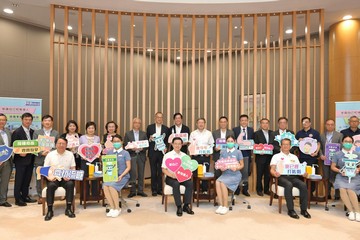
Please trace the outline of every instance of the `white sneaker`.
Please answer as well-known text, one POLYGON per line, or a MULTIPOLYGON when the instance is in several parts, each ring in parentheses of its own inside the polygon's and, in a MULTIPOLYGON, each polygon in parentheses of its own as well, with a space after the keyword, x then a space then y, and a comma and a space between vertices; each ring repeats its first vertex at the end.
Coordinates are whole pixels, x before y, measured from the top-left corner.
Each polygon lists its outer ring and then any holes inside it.
POLYGON ((110 209, 108 213, 106 215, 107 217, 111 217, 113 213, 114 209, 110 209))
POLYGON ((219 206, 216 210, 215 212, 216 214, 220 214, 223 208, 223 206, 219 206))
POLYGON ((111 217, 115 218, 119 216, 121 212, 121 209, 117 210, 118 209, 115 209, 112 214, 111 217))
POLYGON ((348 219, 352 221, 356 220, 355 219, 355 213, 353 212, 349 212, 349 214, 348 219))
POLYGON ((355 213, 356 217, 356 221, 359 222, 360 222, 360 212, 357 212, 355 213))
POLYGON ((219 213, 222 215, 224 215, 228 213, 229 212, 229 208, 225 207, 223 207, 221 212, 219 213))

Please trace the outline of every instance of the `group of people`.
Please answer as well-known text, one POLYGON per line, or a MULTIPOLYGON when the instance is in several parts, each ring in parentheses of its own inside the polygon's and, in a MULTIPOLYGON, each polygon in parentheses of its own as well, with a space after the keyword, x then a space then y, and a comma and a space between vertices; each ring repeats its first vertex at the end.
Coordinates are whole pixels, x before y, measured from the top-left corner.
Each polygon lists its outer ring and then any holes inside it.
MULTIPOLYGON (((260 128, 256 131, 248 126, 249 120, 248 116, 244 114, 239 117, 239 126, 229 129, 227 116, 219 117, 219 128, 212 132, 206 129, 206 121, 203 117, 196 120, 196 129, 191 132, 189 128, 183 124, 183 117, 180 112, 173 115, 174 125, 169 128, 163 124, 163 114, 159 111, 155 115, 155 122, 147 127, 146 132, 141 130, 141 119, 135 117, 132 122, 132 129, 126 132, 123 139, 118 133, 118 125, 113 121, 108 122, 105 127, 106 132, 102 140, 96 134, 96 122, 87 122, 85 126, 85 135, 80 135, 77 121, 71 120, 66 124, 65 133, 60 135, 53 127, 53 117, 49 115, 42 116, 42 128, 35 131, 31 127, 33 116, 29 113, 24 113, 21 117, 23 124, 12 133, 5 128, 7 119, 4 114, 0 114, 0 145, 12 146, 14 141, 36 139, 41 135, 55 137, 55 148, 50 151, 39 152, 36 156, 32 154, 16 154, 9 160, 0 165, 0 206, 11 207, 7 200, 8 185, 13 163, 16 169, 14 190, 15 204, 19 206, 25 206, 29 203, 37 201, 41 204, 41 181, 36 181, 36 188, 39 200, 32 199, 29 195, 29 187, 34 166, 50 166, 66 169, 81 169, 85 171, 85 176, 89 175, 87 162, 77 154, 77 147, 67 148, 68 139, 78 138, 80 144, 104 143, 111 140, 114 150, 102 154, 116 154, 118 164, 118 182, 103 183, 103 191, 110 206, 109 217, 117 217, 121 211, 118 202, 118 193, 128 182, 130 187, 129 198, 136 196, 148 197, 144 190, 144 176, 146 157, 146 151, 149 157, 151 173, 151 196, 163 195, 163 173, 165 177, 165 183, 173 187, 173 194, 177 208, 176 214, 181 217, 183 213, 194 214, 190 206, 193 192, 193 181, 189 180, 180 183, 176 178, 175 173, 166 167, 164 160, 168 158, 181 157, 188 154, 189 144, 213 146, 213 154, 192 155, 191 158, 204 165, 208 172, 211 158, 214 162, 222 158, 235 158, 238 162, 230 168, 221 168, 215 171, 217 196, 219 205, 215 212, 219 214, 225 214, 229 211, 228 204, 228 188, 235 193, 250 196, 248 189, 248 178, 251 174, 251 163, 254 155, 257 172, 256 181, 256 192, 258 196, 270 195, 270 174, 279 178, 279 185, 285 187, 285 195, 289 216, 293 218, 299 218, 294 209, 292 193, 292 186, 300 189, 301 213, 306 219, 311 217, 307 210, 307 189, 304 182, 300 180, 298 176, 290 176, 280 175, 276 167, 279 161, 305 162, 309 165, 316 164, 319 160, 325 160, 325 144, 330 143, 342 143, 342 150, 336 154, 330 166, 324 165, 322 169, 323 177, 328 183, 330 191, 332 185, 335 189, 335 199, 341 198, 349 211, 349 219, 360 221, 359 206, 357 202, 357 196, 360 192, 360 183, 359 168, 356 169, 356 176, 349 182, 341 170, 344 164, 343 159, 349 154, 360 155, 352 150, 353 136, 360 134, 358 117, 352 116, 349 120, 350 127, 340 132, 335 131, 335 122, 330 119, 325 122, 325 132, 321 134, 311 127, 311 119, 307 117, 302 118, 302 129, 296 133, 295 137, 299 140, 309 137, 317 140, 317 147, 315 153, 307 154, 297 150, 298 156, 294 154, 296 148, 292 148, 290 139, 282 139, 280 143, 275 140, 276 136, 287 132, 295 133, 288 129, 288 120, 285 116, 278 119, 278 128, 275 132, 269 129, 269 119, 263 117, 260 121, 260 128), (253 154, 251 150, 238 150, 235 145, 239 137, 245 140, 253 140, 255 144, 273 144, 273 155, 259 154, 253 154), (149 148, 130 149, 125 150, 125 146, 131 141, 149 140, 149 148), (163 135, 166 148, 162 150, 156 148, 154 138, 163 135), (176 137, 168 144, 169 135, 179 133, 188 133, 188 142, 184 142, 182 138, 176 137), (226 149, 217 148, 214 141, 219 138, 226 139, 226 149), (183 204, 180 195, 180 185, 184 185, 186 190, 183 204)), ((71 208, 73 197, 74 184, 72 180, 64 178, 60 179, 47 179, 47 199, 48 211, 44 220, 50 220, 53 216, 52 207, 56 188, 61 185, 67 190, 65 214, 71 218, 76 217, 71 208)), ((91 195, 99 194, 100 189, 95 184, 91 186, 91 195)), ((200 191, 207 192, 208 188, 207 181, 202 181, 200 191)), ((93 163, 99 162, 101 158, 97 158, 93 163)), ((197 177, 197 170, 192 174, 197 177)))

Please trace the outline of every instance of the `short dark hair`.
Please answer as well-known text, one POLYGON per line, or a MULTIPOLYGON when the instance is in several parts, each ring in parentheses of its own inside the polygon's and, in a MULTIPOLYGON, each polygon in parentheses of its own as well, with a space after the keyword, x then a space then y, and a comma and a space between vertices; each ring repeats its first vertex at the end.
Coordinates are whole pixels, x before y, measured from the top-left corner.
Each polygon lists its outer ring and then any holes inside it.
POLYGON ((311 121, 312 120, 308 117, 303 117, 301 120, 302 123, 304 120, 309 120, 310 123, 311 121))
POLYGON ((31 117, 32 121, 33 119, 33 115, 31 113, 27 112, 26 112, 22 114, 21 118, 22 120, 27 117, 31 117))
POLYGON ((230 138, 232 138, 235 142, 236 140, 235 136, 231 135, 229 135, 226 137, 226 141, 230 138))
POLYGON ((1 113, 0 114, 0 118, 1 116, 5 117, 6 121, 7 120, 7 116, 5 114, 1 113))
POLYGON ((263 121, 268 121, 266 122, 270 123, 270 120, 267 118, 262 118, 262 120, 261 118, 259 122, 261 123, 263 121))
POLYGON ((47 114, 47 115, 42 116, 42 122, 45 118, 46 119, 50 118, 51 120, 52 121, 53 121, 53 117, 51 115, 47 114))
POLYGON ((123 141, 122 137, 120 136, 122 135, 116 134, 113 136, 112 137, 112 142, 114 138, 117 138, 121 140, 119 141, 123 141))
POLYGON ((311 142, 305 142, 304 146, 305 145, 312 146, 311 142))
POLYGON ((219 118, 219 122, 221 119, 226 119, 224 120, 228 121, 228 118, 226 116, 222 116, 219 118))
POLYGON ((74 120, 69 120, 66 125, 65 129, 66 133, 69 133, 69 128, 70 124, 74 124, 76 127, 75 133, 76 132, 78 132, 78 125, 76 121, 74 120))
POLYGON ((55 144, 57 144, 57 143, 60 139, 66 141, 64 142, 68 143, 68 140, 64 137, 60 137, 55 140, 55 144))
POLYGON ((341 142, 343 142, 345 138, 351 138, 353 144, 354 142, 354 140, 352 136, 348 135, 344 135, 341 142))
POLYGON ((180 113, 178 112, 173 115, 173 119, 177 118, 176 117, 176 116, 180 116, 181 118, 182 119, 183 119, 183 115, 180 113))
POLYGON ((330 118, 331 119, 328 119, 324 122, 327 123, 329 121, 333 121, 335 124, 335 120, 330 118))
POLYGON ((180 140, 182 144, 183 142, 182 138, 178 137, 174 137, 172 140, 172 144, 173 143, 177 140, 180 140))
POLYGON ((356 116, 355 115, 351 116, 348 120, 352 119, 350 118, 355 118, 359 120, 360 119, 356 116))
POLYGON ((106 123, 105 128, 108 133, 108 125, 112 123, 115 125, 115 133, 117 131, 118 127, 118 126, 114 121, 110 121, 106 123))
POLYGON ((90 126, 94 126, 94 127, 96 131, 96 123, 92 121, 90 121, 86 123, 85 129, 87 130, 90 126))
POLYGON ((283 141, 288 141, 291 145, 291 140, 288 138, 283 138, 281 141, 281 146, 283 143, 283 141))
POLYGON ((278 123, 282 120, 286 120, 287 123, 288 121, 288 119, 287 118, 283 116, 284 117, 279 117, 278 119, 278 123))
POLYGON ((196 122, 198 122, 199 120, 203 120, 206 124, 206 121, 204 117, 201 117, 197 119, 196 122))
POLYGON ((240 121, 242 119, 240 118, 245 118, 249 119, 249 116, 246 114, 241 114, 239 118, 240 121))

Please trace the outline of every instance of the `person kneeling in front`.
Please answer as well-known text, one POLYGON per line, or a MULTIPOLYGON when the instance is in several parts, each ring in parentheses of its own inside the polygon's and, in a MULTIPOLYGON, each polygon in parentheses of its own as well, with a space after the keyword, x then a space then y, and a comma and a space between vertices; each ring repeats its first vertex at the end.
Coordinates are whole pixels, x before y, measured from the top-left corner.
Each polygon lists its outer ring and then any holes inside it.
MULTIPOLYGON (((57 178, 55 177, 51 178, 47 177, 47 187, 46 198, 48 209, 48 211, 45 217, 45 221, 51 220, 53 216, 53 208, 54 198, 55 192, 58 187, 63 187, 66 192, 66 207, 65 214, 70 218, 75 218, 75 215, 71 209, 72 204, 74 196, 74 181, 66 178, 57 178)), ((67 139, 63 138, 58 138, 55 144, 56 150, 50 152, 46 157, 44 163, 44 167, 52 166, 56 169, 69 169, 74 170, 76 169, 76 165, 73 153, 67 150, 66 151, 67 143, 67 139)))
POLYGON ((173 150, 165 154, 163 158, 162 165, 162 171, 166 176, 165 183, 173 188, 173 194, 175 203, 177 207, 177 213, 176 211, 177 216, 182 217, 183 211, 189 214, 193 215, 194 213, 190 207, 190 204, 192 199, 193 187, 193 183, 192 179, 190 179, 180 183, 177 179, 175 173, 170 170, 166 167, 165 161, 169 158, 173 159, 177 158, 181 158, 187 155, 181 151, 183 144, 183 140, 178 137, 174 137, 172 141, 173 150), (180 190, 180 185, 185 186, 185 191, 184 204, 182 208, 182 205, 180 190))
MULTIPOLYGON (((274 177, 278 177, 278 185, 284 187, 284 192, 289 216, 296 219, 300 218, 294 210, 294 205, 293 201, 292 188, 295 187, 299 189, 300 193, 300 202, 301 214, 306 218, 311 218, 311 215, 307 211, 308 196, 307 187, 304 181, 303 181, 296 175, 281 175, 277 170, 277 166, 280 161, 283 161, 283 165, 288 164, 296 164, 300 163, 298 157, 295 155, 290 153, 291 145, 291 140, 286 138, 281 140, 281 152, 273 156, 270 164, 271 168, 270 172, 274 177)), ((307 172, 302 176, 307 177, 307 172)))

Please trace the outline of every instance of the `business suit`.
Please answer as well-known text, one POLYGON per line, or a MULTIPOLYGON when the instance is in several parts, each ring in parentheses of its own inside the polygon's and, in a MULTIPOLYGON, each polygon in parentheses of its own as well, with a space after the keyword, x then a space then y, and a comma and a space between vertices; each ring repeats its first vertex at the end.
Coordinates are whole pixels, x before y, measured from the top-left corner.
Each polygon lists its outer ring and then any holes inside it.
MULTIPOLYGON (((151 176, 151 189, 154 196, 155 193, 160 194, 162 194, 162 171, 161 166, 164 154, 160 151, 159 150, 155 150, 155 143, 154 141, 149 141, 149 144, 148 155, 150 160, 151 176)), ((156 125, 155 123, 148 126, 146 131, 147 137, 150 140, 151 135, 152 137, 156 132, 156 125)), ((164 125, 161 125, 161 135, 165 133, 164 143, 166 144, 168 140, 168 136, 169 128, 164 125)))
MULTIPOLYGON (((181 133, 188 133, 188 137, 190 137, 190 131, 189 127, 186 127, 188 126, 182 124, 182 126, 180 132, 181 133)), ((168 136, 169 136, 173 133, 177 133, 176 130, 176 126, 174 125, 170 127, 169 130, 168 136)), ((186 155, 188 152, 188 145, 183 145, 180 151, 184 152, 186 155)), ((173 148, 170 142, 169 147, 169 151, 173 150, 173 148)))
MULTIPOLYGON (((275 137, 278 135, 280 135, 280 131, 279 129, 275 131, 272 131, 270 138, 269 144, 273 145, 274 149, 273 150, 273 155, 278 154, 276 153, 280 153, 281 149, 280 151, 280 143, 277 141, 275 141, 275 137)), ((285 131, 293 134, 295 133, 291 130, 286 129, 285 131)), ((290 153, 294 153, 295 148, 291 148, 290 153)))
MULTIPOLYGON (((258 193, 263 191, 263 189, 265 194, 269 193, 270 169, 269 171, 269 168, 272 155, 266 155, 256 154, 255 156, 255 160, 257 169, 256 186, 256 190, 258 193), (262 178, 264 178, 264 185, 262 185, 262 178)), ((272 131, 268 129, 268 141, 266 138, 262 129, 260 129, 254 133, 254 143, 257 144, 266 144, 270 142, 272 131)))
MULTIPOLYGON (((217 151, 215 148, 216 148, 216 144, 215 144, 213 154, 213 161, 216 162, 220 157, 220 151, 222 150, 217 151)), ((218 129, 214 131, 213 130, 212 134, 215 141, 216 143, 216 139, 221 138, 221 131, 222 130, 218 129)), ((229 136, 234 136, 234 132, 231 130, 226 128, 225 139, 229 136)), ((216 178, 220 177, 221 173, 222 173, 221 170, 217 169, 215 171, 215 176, 216 178)))
MULTIPOLYGON (((37 156, 35 156, 34 165, 35 168, 39 167, 44 165, 45 156, 42 155, 43 151, 39 152, 37 156)), ((36 130, 35 129, 34 134, 33 138, 37 140, 39 136, 44 136, 46 135, 44 129, 42 128, 38 130, 36 130)), ((42 189, 41 184, 41 180, 36 180, 36 188, 39 199, 41 197, 42 189)), ((50 136, 55 138, 55 143, 59 136, 59 133, 55 130, 52 129, 50 133, 50 136)), ((54 148, 50 150, 54 150, 56 148, 54 148)))
MULTIPOLYGON (((127 149, 131 157, 131 162, 130 179, 129 181, 131 185, 130 193, 136 193, 136 176, 138 176, 138 193, 143 193, 144 191, 144 175, 146 158, 146 154, 147 148, 145 148, 140 151, 134 151, 131 149, 127 149)), ((125 133, 124 142, 124 146, 125 146, 130 142, 136 141, 135 140, 135 135, 133 130, 132 130, 125 133)), ((146 132, 139 130, 139 141, 143 140, 147 140, 146 132)))
MULTIPOLYGON (((14 193, 15 201, 17 202, 21 201, 25 202, 26 198, 28 197, 30 184, 34 165, 34 154, 27 154, 23 157, 18 154, 14 154, 14 162, 16 170, 15 175, 14 193)), ((13 146, 14 141, 19 140, 28 140, 27 136, 22 126, 21 126, 15 130, 12 135, 11 140, 11 145, 13 146)), ((34 129, 29 130, 30 135, 30 139, 33 139, 34 129)))
MULTIPOLYGON (((7 198, 8 186, 12 170, 12 166, 13 160, 11 156, 10 159, 0 165, 0 204, 4 204, 7 200, 7 198)), ((3 131, 6 133, 8 141, 8 146, 11 146, 11 134, 9 130, 5 128, 3 131)), ((0 135, 0 145, 5 145, 5 142, 1 134, 0 135)))

